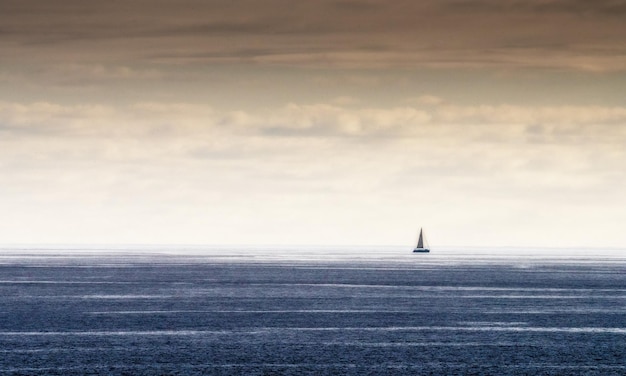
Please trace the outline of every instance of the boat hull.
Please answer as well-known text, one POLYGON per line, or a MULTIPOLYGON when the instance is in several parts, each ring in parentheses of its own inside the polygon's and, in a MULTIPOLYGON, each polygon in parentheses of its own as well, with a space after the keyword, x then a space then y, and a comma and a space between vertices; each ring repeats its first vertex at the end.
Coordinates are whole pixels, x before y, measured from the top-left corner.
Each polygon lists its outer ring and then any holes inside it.
POLYGON ((413 253, 429 253, 430 251, 429 249, 421 248, 415 248, 413 251, 413 253))

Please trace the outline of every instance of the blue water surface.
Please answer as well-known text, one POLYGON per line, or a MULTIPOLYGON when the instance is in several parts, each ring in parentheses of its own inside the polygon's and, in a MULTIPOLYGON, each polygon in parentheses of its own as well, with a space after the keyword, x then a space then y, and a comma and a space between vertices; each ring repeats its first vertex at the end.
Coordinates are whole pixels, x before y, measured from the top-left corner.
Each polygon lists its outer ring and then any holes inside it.
POLYGON ((579 375, 626 375, 626 259, 620 250, 599 250, 591 254, 583 250, 461 249, 414 255, 408 250, 393 247, 347 248, 233 248, 175 247, 3 248, 0 258, 0 375, 150 375, 161 374, 194 375, 344 374, 353 375, 382 374, 579 375))

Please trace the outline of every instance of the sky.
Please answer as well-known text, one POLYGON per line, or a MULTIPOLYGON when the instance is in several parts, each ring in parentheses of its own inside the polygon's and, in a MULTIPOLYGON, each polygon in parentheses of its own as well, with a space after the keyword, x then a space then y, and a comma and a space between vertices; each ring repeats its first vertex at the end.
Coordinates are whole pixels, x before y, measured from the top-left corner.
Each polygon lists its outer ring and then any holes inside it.
POLYGON ((316 0, 131 0, 127 1, 39 0, 1 0, 0 5, 0 243, 86 243, 254 245, 404 245, 412 247, 420 227, 425 227, 431 246, 468 246, 625 247, 626 235, 626 1, 620 0, 316 0))

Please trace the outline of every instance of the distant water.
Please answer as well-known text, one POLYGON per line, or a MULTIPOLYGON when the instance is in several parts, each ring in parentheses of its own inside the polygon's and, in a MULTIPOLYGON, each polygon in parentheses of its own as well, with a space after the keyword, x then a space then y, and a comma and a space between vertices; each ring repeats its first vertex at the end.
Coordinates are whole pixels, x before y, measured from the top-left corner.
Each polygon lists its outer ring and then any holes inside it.
POLYGON ((372 374, 589 375, 626 375, 626 251, 612 249, 441 249, 429 254, 412 254, 409 249, 394 247, 347 248, 147 247, 19 247, 0 247, 0 375, 144 375, 166 374, 189 375, 220 374, 262 375, 271 374, 372 374))

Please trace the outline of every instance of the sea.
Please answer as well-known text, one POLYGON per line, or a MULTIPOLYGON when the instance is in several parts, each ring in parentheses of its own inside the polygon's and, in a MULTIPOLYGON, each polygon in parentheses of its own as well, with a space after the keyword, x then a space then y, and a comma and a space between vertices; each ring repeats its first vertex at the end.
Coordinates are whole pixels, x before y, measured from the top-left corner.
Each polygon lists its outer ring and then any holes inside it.
POLYGON ((343 247, 65 246, 0 246, 0 375, 626 375, 626 250, 609 249, 481 248, 440 248, 428 254, 415 254, 405 247, 343 247))

